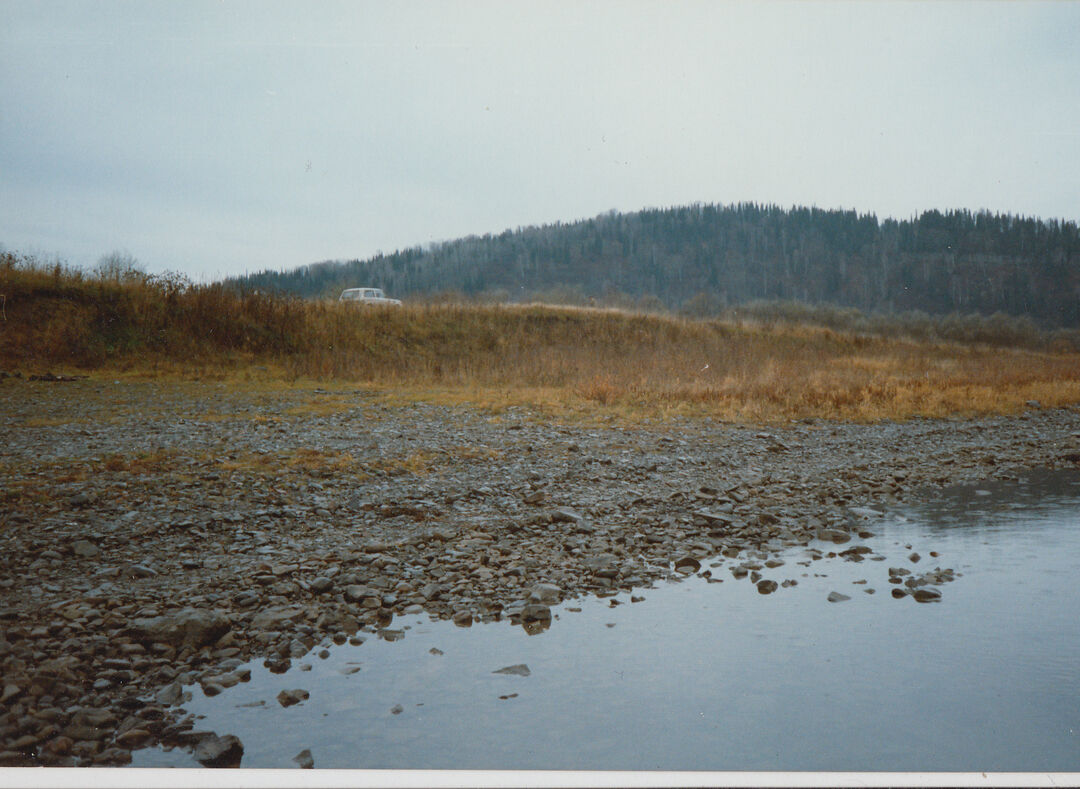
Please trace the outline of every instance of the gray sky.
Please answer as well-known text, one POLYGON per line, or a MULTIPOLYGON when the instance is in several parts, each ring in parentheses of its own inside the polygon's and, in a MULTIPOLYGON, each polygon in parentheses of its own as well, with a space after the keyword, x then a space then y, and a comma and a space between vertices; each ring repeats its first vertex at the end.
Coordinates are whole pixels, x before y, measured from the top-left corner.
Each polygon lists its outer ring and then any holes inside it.
POLYGON ((1080 3, 874 2, 474 2, 0 2, 0 243, 9 250, 29 251, 88 266, 110 250, 128 251, 152 271, 175 270, 202 280, 335 258, 354 258, 443 239, 648 207, 748 201, 839 207, 903 218, 929 208, 981 209, 1080 220, 1080 3))

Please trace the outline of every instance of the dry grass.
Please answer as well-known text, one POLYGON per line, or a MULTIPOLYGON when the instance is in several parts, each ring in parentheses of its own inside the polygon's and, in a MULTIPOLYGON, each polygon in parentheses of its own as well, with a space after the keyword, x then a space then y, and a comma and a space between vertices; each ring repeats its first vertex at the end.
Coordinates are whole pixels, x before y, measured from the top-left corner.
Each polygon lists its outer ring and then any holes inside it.
MULTIPOLYGON (((271 392, 317 381, 328 393, 294 405, 289 415, 335 416, 353 406, 334 390, 361 386, 389 402, 417 401, 470 405, 496 412, 512 406, 527 406, 546 416, 561 418, 665 419, 677 416, 704 416, 733 421, 767 422, 810 417, 858 420, 1016 412, 1032 399, 1052 407, 1080 402, 1080 354, 1064 350, 1036 350, 875 336, 811 326, 700 321, 608 310, 538 306, 408 305, 399 309, 366 309, 333 303, 284 300, 143 278, 130 282, 90 279, 69 272, 35 269, 8 257, 6 268, 0 260, 0 290, 7 292, 7 321, 0 324, 0 366, 33 370, 96 370, 111 377, 214 380, 231 387, 271 392)), ((324 458, 307 460, 322 467, 347 460, 324 458)), ((411 467, 425 469, 424 459, 413 459, 411 467)))

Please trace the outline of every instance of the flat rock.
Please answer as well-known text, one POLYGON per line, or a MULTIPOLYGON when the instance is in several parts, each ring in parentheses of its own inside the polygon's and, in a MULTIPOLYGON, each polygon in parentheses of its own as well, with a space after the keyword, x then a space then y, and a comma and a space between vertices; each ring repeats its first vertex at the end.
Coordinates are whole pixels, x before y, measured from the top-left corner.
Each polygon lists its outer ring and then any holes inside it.
POLYGON ((231 624, 227 616, 221 611, 189 608, 172 614, 144 619, 137 619, 132 622, 132 629, 137 637, 150 641, 167 643, 175 647, 186 646, 196 648, 213 644, 223 635, 231 629, 231 624))
POLYGON ((526 677, 531 675, 531 672, 527 664, 514 664, 516 665, 507 666, 494 671, 491 673, 500 674, 513 675, 526 677))
POLYGON ((578 523, 583 520, 583 516, 574 510, 566 507, 562 507, 551 510, 550 518, 553 523, 578 523))
POLYGON ((828 595, 827 600, 832 603, 841 602, 846 601, 851 599, 850 596, 834 591, 828 595))

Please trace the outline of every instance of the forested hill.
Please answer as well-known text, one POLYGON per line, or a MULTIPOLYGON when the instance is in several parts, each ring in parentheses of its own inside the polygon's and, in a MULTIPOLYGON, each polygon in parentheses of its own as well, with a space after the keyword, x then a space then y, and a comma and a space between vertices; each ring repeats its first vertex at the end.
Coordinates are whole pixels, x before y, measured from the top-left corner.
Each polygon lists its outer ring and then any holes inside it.
POLYGON ((449 290, 496 300, 524 301, 538 298, 572 303, 594 298, 602 304, 657 298, 671 310, 689 307, 697 314, 754 300, 788 300, 849 306, 868 312, 924 311, 931 314, 968 313, 1027 315, 1045 327, 1080 327, 1080 237, 1076 223, 967 211, 927 211, 915 219, 899 221, 846 211, 739 204, 731 206, 698 205, 621 214, 613 212, 577 222, 526 228, 413 248, 365 260, 315 263, 289 272, 264 272, 232 281, 241 288, 290 292, 305 296, 333 296, 347 286, 376 286, 399 298, 421 297, 449 290))

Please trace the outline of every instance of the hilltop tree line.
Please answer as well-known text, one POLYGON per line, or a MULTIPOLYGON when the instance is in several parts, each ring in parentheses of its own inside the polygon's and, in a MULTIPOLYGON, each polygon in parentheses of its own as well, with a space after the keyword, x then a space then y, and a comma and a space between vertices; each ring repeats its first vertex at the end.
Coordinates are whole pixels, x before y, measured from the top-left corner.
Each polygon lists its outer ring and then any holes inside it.
POLYGON ((306 297, 332 297, 346 287, 375 286, 401 298, 427 298, 444 291, 494 301, 616 302, 628 299, 701 314, 713 314, 735 305, 764 300, 840 305, 868 313, 995 314, 1026 316, 1045 327, 1080 327, 1080 236, 1076 223, 985 212, 931 210, 909 220, 884 219, 850 211, 744 203, 730 206, 700 204, 627 213, 610 212, 588 220, 526 228, 416 247, 365 260, 327 261, 284 272, 266 271, 230 281, 236 287, 290 293, 306 297))

